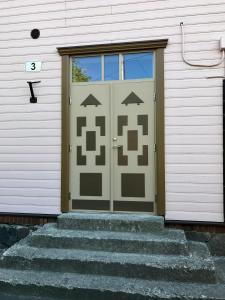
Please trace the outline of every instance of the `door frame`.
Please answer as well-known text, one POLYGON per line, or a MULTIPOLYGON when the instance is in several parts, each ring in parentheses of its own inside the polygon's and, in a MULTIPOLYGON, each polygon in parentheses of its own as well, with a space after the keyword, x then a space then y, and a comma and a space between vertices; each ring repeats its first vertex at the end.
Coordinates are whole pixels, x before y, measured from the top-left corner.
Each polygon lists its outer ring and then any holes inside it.
POLYGON ((69 212, 69 202, 70 198, 69 185, 69 164, 70 138, 70 121, 69 117, 70 115, 69 111, 70 103, 70 57, 73 56, 91 55, 107 53, 140 51, 149 50, 153 50, 155 53, 155 87, 156 95, 155 99, 156 103, 156 175, 156 200, 157 210, 156 208, 157 215, 165 215, 165 160, 164 137, 164 58, 164 48, 166 48, 168 41, 167 39, 163 39, 159 40, 135 42, 109 44, 93 45, 69 47, 61 47, 57 48, 59 54, 62 58, 61 96, 62 101, 61 102, 61 212, 69 212))

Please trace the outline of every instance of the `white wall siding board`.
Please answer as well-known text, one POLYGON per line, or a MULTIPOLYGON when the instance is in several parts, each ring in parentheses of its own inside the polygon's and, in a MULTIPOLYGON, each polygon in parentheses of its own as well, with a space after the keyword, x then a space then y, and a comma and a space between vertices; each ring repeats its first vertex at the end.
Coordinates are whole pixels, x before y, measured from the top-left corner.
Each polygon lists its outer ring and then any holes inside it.
MULTIPOLYGON (((0 204, 0 211, 3 212, 27 214, 59 214, 59 210, 58 208, 60 205, 59 201, 57 202, 56 202, 54 197, 54 205, 48 205, 48 202, 49 198, 45 198, 45 205, 40 205, 39 197, 34 198, 30 197, 29 197, 29 204, 21 204, 18 205, 14 199, 16 198, 10 197, 10 198, 14 204, 9 204, 8 197, 5 197, 3 201, 1 199, 0 202, 5 202, 2 204, 0 204), (32 206, 30 203, 34 203, 32 206)), ((25 202, 25 197, 24 200, 25 202)))
POLYGON ((225 5, 223 0, 192 0, 186 1, 170 0, 40 0, 8 1, 2 0, 0 4, 0 147, 0 211, 5 212, 54 214, 60 212, 60 200, 61 90, 61 59, 57 52, 57 47, 169 38, 169 42, 165 52, 165 131, 166 173, 166 218, 172 220, 204 221, 223 222, 223 189, 222 102, 222 79, 205 79, 209 76, 224 76, 224 65, 212 68, 191 67, 183 63, 181 55, 181 33, 179 25, 181 21, 185 23, 187 58, 196 63, 215 63, 220 57, 218 46, 220 36, 224 35, 225 27, 224 13, 225 5), (41 80, 41 83, 35 86, 35 93, 39 99, 37 104, 29 104, 30 93, 27 84, 27 80, 41 80), (42 61, 42 71, 35 73, 25 73, 25 61, 42 61), (30 31, 34 28, 39 28, 41 32, 40 38, 36 40, 30 39, 30 31))
POLYGON ((193 99, 182 99, 180 98, 176 99, 170 98, 170 99, 167 103, 166 107, 168 108, 177 107, 199 107, 199 108, 203 107, 222 106, 221 99, 218 98, 214 99, 214 97, 196 97, 193 99))
MULTIPOLYGON (((121 27, 121 23, 117 22, 118 23, 100 24, 95 24, 91 25, 89 24, 85 24, 76 28, 71 28, 71 33, 67 31, 67 27, 62 26, 56 30, 52 27, 53 28, 43 28, 42 45, 48 42, 48 38, 52 36, 52 43, 61 34, 68 36, 76 33, 76 35, 89 34, 99 33, 112 32, 116 32, 121 27)), ((198 36, 195 32, 187 32, 188 37, 187 38, 188 48, 191 45, 189 44, 200 43, 205 51, 206 52, 210 50, 210 48, 206 47, 206 42, 210 43, 211 47, 214 47, 220 34, 224 31, 224 27, 215 24, 212 28, 205 27, 211 31, 201 32, 202 37, 199 41, 198 36)), ((2 34, 1 39, 1 47, 4 47, 3 42, 8 42, 13 44, 13 41, 20 40, 24 40, 29 45, 29 30, 24 30, 21 32, 21 36, 17 37, 16 33, 19 29, 15 27, 15 31, 10 33, 6 32, 2 34)), ((134 23, 130 21, 123 25, 123 31, 131 31, 131 24, 134 31, 135 30, 149 30, 149 20, 139 20, 134 23)), ((164 34, 164 26, 160 27, 155 26, 153 36, 164 34)), ((178 32, 176 25, 175 23, 174 26, 168 28, 168 35, 172 36, 178 32)), ((170 51, 171 52, 179 41, 178 35, 174 40, 174 44, 170 51)), ((75 24, 72 26, 76 26, 75 24)), ((191 49, 192 51, 195 49, 191 49)), ((217 55, 219 56, 219 52, 217 55)))
POLYGON ((223 152, 221 145, 216 145, 209 144, 205 145, 167 145, 166 152, 166 156, 169 154, 200 154, 213 154, 218 155, 220 156, 223 152))
MULTIPOLYGON (((29 120, 27 121, 24 120, 20 121, 1 122, 0 130, 11 130, 28 129, 32 128, 33 129, 50 129, 55 128, 59 130, 60 128, 60 126, 57 118, 55 121, 54 119, 48 120, 41 120, 38 122, 31 120, 30 122, 29 120)), ((5 145, 1 145, 0 150, 4 148, 5 145)), ((46 147, 49 147, 49 145, 46 145, 46 147)), ((18 151, 17 150, 18 148, 14 150, 18 151)))
POLYGON ((170 163, 166 156, 166 173, 178 174, 182 175, 183 174, 221 174, 222 177, 223 171, 223 166, 220 164, 196 164, 192 163, 186 164, 176 163, 170 163))
POLYGON ((178 127, 174 126, 167 126, 167 135, 173 135, 180 134, 186 135, 184 134, 202 135, 200 134, 207 135, 214 134, 215 130, 217 130, 218 134, 222 135, 222 129, 220 125, 210 125, 212 126, 205 125, 196 128, 196 126, 182 126, 178 127))
MULTIPOLYGON (((17 114, 16 112, 12 113, 6 113, 1 115, 1 119, 0 124, 1 122, 18 121, 32 121, 34 120, 39 121, 48 120, 50 113, 53 120, 57 120, 56 119, 60 121, 60 113, 58 112, 52 112, 46 111, 48 112, 39 112, 25 113, 21 113, 17 114)), ((3 140, 2 143, 4 142, 3 140)))
MULTIPOLYGON (((188 210, 187 212, 181 211, 175 211, 171 210, 173 211, 168 211, 167 216, 167 220, 175 220, 180 221, 180 220, 184 221, 188 221, 209 222, 215 222, 216 219, 219 222, 223 222, 223 220, 221 217, 221 212, 217 213, 209 212, 209 213, 197 211, 193 212, 194 211, 189 212, 188 210)), ((221 210, 223 209, 221 206, 221 210)))
MULTIPOLYGON (((0 162, 0 172, 11 171, 50 171, 48 170, 56 171, 60 171, 60 164, 58 163, 52 163, 50 162, 46 163, 38 162, 26 163, 22 162, 20 163, 16 162, 6 163, 0 162)), ((12 191, 13 189, 15 187, 12 187, 12 191)))
POLYGON ((205 204, 206 203, 194 203, 194 206, 193 203, 186 203, 174 202, 173 205, 176 205, 178 211, 182 211, 186 210, 190 212, 197 213, 195 212, 207 213, 209 208, 211 213, 219 213, 221 209, 223 209, 222 205, 219 203, 207 203, 207 207, 205 204))
MULTIPOLYGON (((208 184, 204 184, 186 183, 170 183, 170 184, 167 189, 168 192, 187 193, 191 191, 191 193, 196 193, 214 194, 222 194, 223 192, 222 187, 221 189, 221 184, 211 184, 213 183, 208 184)), ((192 202, 198 202, 198 199, 196 199, 192 202)))
MULTIPOLYGON (((34 160, 34 155, 32 154, 17 154, 16 158, 14 154, 2 154, 1 152, 0 162, 20 162, 24 163, 33 162, 34 160)), ((60 162, 60 154, 41 154, 37 153, 39 154, 35 154, 36 159, 40 162, 42 163, 45 162, 60 162)))
POLYGON ((195 163, 203 164, 212 163, 216 163, 220 164, 223 162, 221 157, 219 155, 215 154, 167 154, 167 157, 171 164, 172 163, 184 163, 189 164, 190 162, 195 163))
POLYGON ((192 107, 187 107, 171 108, 167 108, 167 115, 165 116, 175 116, 173 117, 180 116, 193 116, 197 115, 198 116, 205 115, 206 113, 209 115, 218 116, 216 115, 220 116, 220 111, 221 113, 222 106, 211 106, 209 111, 209 107, 202 107, 194 106, 192 107))
MULTIPOLYGON (((37 112, 51 112, 51 111, 55 112, 59 111, 60 106, 58 105, 60 104, 46 104, 45 106, 41 105, 38 103, 37 102, 35 106, 28 105, 20 106, 22 105, 17 105, 16 108, 17 112, 22 113, 27 113, 31 114, 37 112)), ((7 105, 3 106, 0 106, 0 115, 5 113, 6 114, 14 113, 15 109, 12 105, 7 105)), ((24 95, 27 96, 29 95, 24 95)))
POLYGON ((60 189, 60 185, 58 181, 58 179, 52 179, 48 178, 48 180, 29 180, 25 181, 22 179, 0 179, 0 184, 2 188, 9 188, 13 185, 16 188, 37 189, 35 188, 41 189, 39 188, 46 189, 60 189))
MULTIPOLYGON (((48 198, 53 198, 57 196, 59 190, 46 188, 45 189, 27 188, 22 187, 20 188, 15 188, 12 190, 8 188, 0 188, 1 195, 5 197, 5 198, 8 197, 8 198, 12 196, 25 197, 23 198, 28 200, 27 203, 29 200, 29 197, 31 197, 33 193, 34 194, 38 197, 43 198, 41 197, 48 198)), ((53 203, 54 205, 54 200, 53 203)))
POLYGON ((221 144, 222 140, 222 136, 220 135, 197 135, 193 134, 195 135, 168 135, 166 138, 166 143, 169 144, 178 144, 182 145, 191 144, 199 144, 197 145, 205 144, 207 145, 211 143, 216 144, 221 144))
POLYGON ((219 184, 219 185, 224 182, 223 181, 220 174, 209 174, 211 175, 205 174, 182 174, 182 176, 181 176, 178 174, 167 174, 167 183, 181 183, 200 184, 219 184))
POLYGON ((168 192, 167 195, 169 202, 173 204, 174 202, 181 203, 181 205, 187 203, 192 203, 193 207, 194 207, 194 203, 204 203, 207 208, 207 206, 208 203, 221 203, 221 194, 218 194, 208 195, 208 193, 180 193, 174 192, 176 193, 170 192, 168 192))
MULTIPOLYGON (((34 180, 34 182, 41 179, 44 180, 57 180, 59 185, 60 175, 58 171, 38 171, 32 172, 34 171, 23 171, 7 170, 5 171, 0 173, 0 178, 3 179, 7 179, 11 180, 15 179, 28 180, 26 181, 34 180)), ((13 186, 14 185, 11 185, 11 189, 13 186)))
MULTIPOLYGON (((170 125, 177 126, 184 126, 182 125, 188 126, 191 124, 192 126, 211 125, 221 125, 222 127, 222 115, 220 116, 209 116, 205 115, 207 116, 189 116, 183 117, 185 116, 180 117, 176 116, 177 117, 167 117, 165 121, 166 121, 166 126, 170 125)), ((209 110, 210 112, 210 107, 209 110)))

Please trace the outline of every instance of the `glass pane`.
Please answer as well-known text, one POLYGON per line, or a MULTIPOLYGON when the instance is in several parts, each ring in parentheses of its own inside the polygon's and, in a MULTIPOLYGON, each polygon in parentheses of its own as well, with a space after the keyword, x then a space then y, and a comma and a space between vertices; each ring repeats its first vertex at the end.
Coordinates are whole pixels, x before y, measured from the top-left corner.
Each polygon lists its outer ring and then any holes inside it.
POLYGON ((147 52, 143 53, 136 53, 124 54, 124 79, 126 80, 131 79, 152 78, 153 78, 153 54, 150 52, 147 52))
POLYGON ((105 56, 104 57, 104 79, 105 81, 110 80, 119 80, 119 55, 107 55, 105 56))
POLYGON ((101 73, 101 57, 99 56, 92 56, 90 57, 81 57, 73 58, 72 71, 72 81, 75 82, 81 82, 96 81, 100 81, 102 78, 101 73))

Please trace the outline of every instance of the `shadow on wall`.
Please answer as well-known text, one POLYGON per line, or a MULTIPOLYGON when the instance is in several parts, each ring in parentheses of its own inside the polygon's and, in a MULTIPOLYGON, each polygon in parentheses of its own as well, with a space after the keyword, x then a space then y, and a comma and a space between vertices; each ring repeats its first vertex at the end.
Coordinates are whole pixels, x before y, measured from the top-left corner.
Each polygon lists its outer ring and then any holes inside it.
POLYGON ((204 232, 186 231, 185 233, 188 240, 202 242, 206 243, 211 253, 211 255, 216 256, 225 256, 225 233, 216 233, 204 232))
POLYGON ((7 249, 20 240, 24 238, 32 231, 36 230, 39 226, 28 226, 14 225, 0 224, 0 255, 7 249))

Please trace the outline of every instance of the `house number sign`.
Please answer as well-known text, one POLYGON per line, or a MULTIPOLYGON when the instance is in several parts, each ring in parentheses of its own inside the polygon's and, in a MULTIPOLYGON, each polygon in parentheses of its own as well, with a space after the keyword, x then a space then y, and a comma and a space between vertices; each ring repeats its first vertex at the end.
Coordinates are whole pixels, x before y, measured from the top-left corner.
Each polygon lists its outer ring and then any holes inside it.
POLYGON ((25 67, 26 72, 37 72, 41 71, 42 63, 43 62, 37 61, 32 61, 30 62, 26 62, 25 67))

